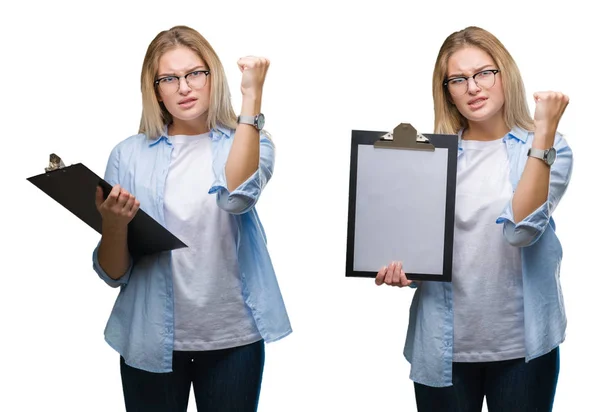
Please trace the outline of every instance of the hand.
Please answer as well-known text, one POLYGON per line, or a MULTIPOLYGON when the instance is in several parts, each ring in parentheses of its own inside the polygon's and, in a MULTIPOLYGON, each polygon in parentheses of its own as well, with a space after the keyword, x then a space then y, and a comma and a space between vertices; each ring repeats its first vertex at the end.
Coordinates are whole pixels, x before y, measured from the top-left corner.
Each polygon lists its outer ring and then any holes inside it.
POLYGON ((536 104, 534 116, 534 120, 536 131, 540 130, 549 134, 554 140, 554 135, 558 127, 559 122, 569 102, 568 96, 558 92, 546 91, 548 92, 538 92, 534 93, 534 99, 536 104))
POLYGON ((248 56, 239 59, 237 63, 239 68, 242 73, 241 90, 243 96, 259 99, 261 98, 265 78, 270 64, 269 60, 263 57, 248 56))
POLYGON ((133 218, 139 209, 140 203, 136 198, 118 185, 115 184, 105 201, 102 190, 99 185, 96 190, 96 206, 103 219, 103 224, 107 224, 113 227, 125 227, 133 218))
POLYGON ((392 262, 386 267, 384 266, 378 273, 375 279, 376 286, 382 285, 384 283, 391 286, 405 287, 410 285, 412 281, 407 279, 405 273, 402 268, 402 262, 392 262))

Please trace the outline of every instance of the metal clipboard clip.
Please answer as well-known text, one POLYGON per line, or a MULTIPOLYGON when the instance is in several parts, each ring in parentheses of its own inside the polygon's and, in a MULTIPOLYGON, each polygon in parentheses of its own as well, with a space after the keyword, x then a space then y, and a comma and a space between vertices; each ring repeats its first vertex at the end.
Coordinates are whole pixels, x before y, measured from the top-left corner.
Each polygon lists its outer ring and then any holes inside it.
POLYGON ((431 144, 428 138, 417 132, 417 130, 409 123, 401 123, 394 128, 393 132, 387 133, 374 143, 374 148, 388 148, 405 149, 425 151, 435 151, 435 146, 431 144))
POLYGON ((45 168, 45 172, 50 172, 59 169, 66 167, 64 163, 60 157, 54 153, 51 153, 49 157, 49 166, 45 168))

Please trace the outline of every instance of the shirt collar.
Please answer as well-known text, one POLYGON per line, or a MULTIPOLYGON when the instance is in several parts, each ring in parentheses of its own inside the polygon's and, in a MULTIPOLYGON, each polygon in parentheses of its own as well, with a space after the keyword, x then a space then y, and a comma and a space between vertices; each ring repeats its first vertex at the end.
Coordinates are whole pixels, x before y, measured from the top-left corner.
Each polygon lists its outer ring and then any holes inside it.
MULTIPOLYGON (((216 142, 222 138, 230 138, 233 134, 233 130, 224 126, 218 125, 209 131, 211 140, 216 142)), ((168 130, 167 125, 165 125, 161 134, 158 138, 154 139, 148 139, 148 145, 151 147, 157 144, 162 141, 170 145, 172 144, 171 140, 168 135, 168 130)))
POLYGON ((524 143, 527 142, 530 132, 527 131, 517 126, 514 126, 508 134, 507 136, 509 136, 517 139, 524 143))
MULTIPOLYGON (((506 142, 508 138, 513 138, 518 140, 524 143, 528 140, 530 132, 521 128, 517 126, 515 126, 503 137, 503 141, 506 142)), ((463 150, 462 145, 462 135, 465 128, 461 128, 458 132, 458 148, 459 152, 463 150)))

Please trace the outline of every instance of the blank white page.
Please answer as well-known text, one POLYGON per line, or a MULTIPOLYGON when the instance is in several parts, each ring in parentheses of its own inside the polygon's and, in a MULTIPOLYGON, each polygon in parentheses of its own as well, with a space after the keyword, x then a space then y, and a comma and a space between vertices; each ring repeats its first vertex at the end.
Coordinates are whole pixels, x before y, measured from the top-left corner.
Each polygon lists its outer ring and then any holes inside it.
POLYGON ((375 148, 371 145, 358 145, 354 254, 354 271, 376 271, 394 261, 402 261, 406 273, 443 275, 443 268, 448 150, 444 148, 437 148, 433 151, 423 151, 375 148))

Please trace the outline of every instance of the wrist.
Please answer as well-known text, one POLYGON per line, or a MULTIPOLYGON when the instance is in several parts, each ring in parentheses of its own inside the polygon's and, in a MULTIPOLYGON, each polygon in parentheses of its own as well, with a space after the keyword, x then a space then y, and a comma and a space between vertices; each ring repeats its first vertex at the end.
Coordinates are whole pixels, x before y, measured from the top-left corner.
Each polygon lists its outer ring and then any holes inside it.
POLYGON ((249 116, 254 116, 261 112, 261 95, 253 93, 243 94, 242 105, 240 115, 249 116))
POLYGON ((548 149, 553 146, 555 138, 555 133, 550 127, 542 126, 540 127, 536 126, 534 134, 534 139, 532 143, 532 147, 539 149, 548 149))
POLYGON ((128 229, 128 224, 118 221, 116 222, 105 219, 103 219, 102 224, 102 231, 103 235, 106 235, 116 237, 126 236, 128 229))

